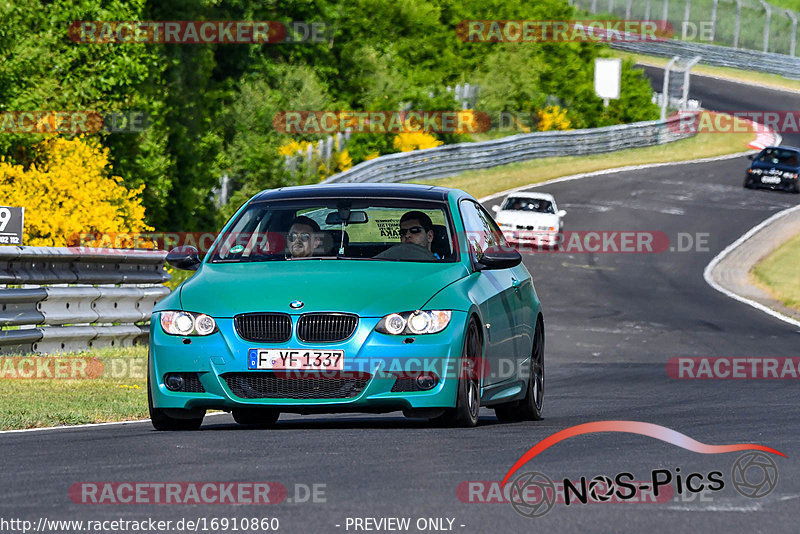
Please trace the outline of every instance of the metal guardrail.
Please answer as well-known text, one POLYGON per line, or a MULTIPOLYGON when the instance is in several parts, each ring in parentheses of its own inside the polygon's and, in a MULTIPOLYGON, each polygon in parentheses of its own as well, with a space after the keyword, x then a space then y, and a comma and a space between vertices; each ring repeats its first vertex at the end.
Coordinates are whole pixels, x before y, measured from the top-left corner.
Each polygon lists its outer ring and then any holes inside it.
POLYGON ((677 133, 678 128, 671 129, 669 125, 678 120, 674 118, 667 121, 649 121, 591 129, 539 132, 520 134, 490 141, 445 145, 430 149, 386 155, 363 162, 344 172, 329 177, 324 183, 347 182, 395 182, 416 179, 427 179, 447 177, 464 171, 486 168, 544 157, 592 154, 660 144, 691 136, 691 133, 677 133))
POLYGON ((92 347, 127 346, 147 339, 149 326, 141 323, 149 320, 155 303, 171 291, 161 284, 171 278, 164 268, 166 251, 143 251, 41 247, 0 247, 0 284, 19 286, 0 290, 0 354, 34 352, 44 353, 80 350, 92 347))
POLYGON ((739 49, 723 46, 673 40, 664 41, 632 42, 614 41, 608 44, 613 48, 635 53, 669 57, 678 56, 685 57, 702 56, 700 63, 709 65, 727 67, 776 74, 795 79, 800 79, 800 58, 781 54, 739 49))

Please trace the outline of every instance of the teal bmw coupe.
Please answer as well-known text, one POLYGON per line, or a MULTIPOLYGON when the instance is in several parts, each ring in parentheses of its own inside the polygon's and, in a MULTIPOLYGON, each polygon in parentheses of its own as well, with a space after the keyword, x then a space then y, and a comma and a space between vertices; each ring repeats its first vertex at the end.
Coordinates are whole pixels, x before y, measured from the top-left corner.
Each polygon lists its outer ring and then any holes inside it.
POLYGON ((227 223, 203 259, 194 247, 179 247, 168 252, 167 261, 176 268, 198 271, 156 306, 151 320, 148 369, 148 395, 151 420, 157 430, 198 429, 208 409, 230 411, 239 424, 267 427, 275 424, 281 413, 393 412, 455 426, 476 426, 481 405, 491 408, 502 422, 541 419, 544 386, 544 321, 532 279, 518 251, 509 246, 490 214, 472 197, 461 190, 409 184, 323 184, 264 191, 246 202, 227 223))

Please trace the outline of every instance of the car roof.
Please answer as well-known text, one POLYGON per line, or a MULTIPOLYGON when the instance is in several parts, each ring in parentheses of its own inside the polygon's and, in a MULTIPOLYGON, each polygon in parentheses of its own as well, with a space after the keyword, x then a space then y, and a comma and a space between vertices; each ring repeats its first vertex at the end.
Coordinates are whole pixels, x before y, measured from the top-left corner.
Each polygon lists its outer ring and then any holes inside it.
POLYGON ((800 148, 794 147, 795 146, 783 145, 771 145, 765 147, 764 150, 769 149, 780 149, 793 151, 798 152, 800 152, 800 148))
POLYGON ((535 192, 518 192, 509 194, 506 198, 529 198, 549 200, 550 201, 554 201, 553 195, 547 193, 535 192))
POLYGON ((445 201, 452 190, 444 187, 416 184, 390 183, 333 183, 286 187, 262 191, 252 201, 277 200, 307 198, 334 198, 342 196, 347 196, 371 198, 396 198, 445 201))

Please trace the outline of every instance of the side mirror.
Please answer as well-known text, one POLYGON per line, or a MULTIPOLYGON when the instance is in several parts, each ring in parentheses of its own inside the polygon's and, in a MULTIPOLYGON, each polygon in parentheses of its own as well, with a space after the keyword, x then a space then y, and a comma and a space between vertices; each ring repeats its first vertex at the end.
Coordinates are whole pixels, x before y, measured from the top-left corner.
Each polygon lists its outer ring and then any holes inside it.
POLYGON ((198 251, 194 246, 182 246, 171 249, 166 256, 166 261, 172 266, 178 269, 185 270, 197 270, 201 262, 198 251))
POLYGON ((494 247, 487 250, 480 258, 478 262, 481 267, 488 270, 505 269, 515 267, 521 263, 522 257, 518 251, 514 249, 507 249, 494 247))
POLYGON ((558 217, 561 218, 565 217, 567 213, 565 210, 559 210, 557 213, 558 217))
POLYGON ((502 210, 500 205, 493 205, 491 209, 492 209, 492 211, 496 213, 502 210))
POLYGON ((747 157, 747 159, 752 161, 756 159, 757 154, 749 154, 745 157, 747 157))

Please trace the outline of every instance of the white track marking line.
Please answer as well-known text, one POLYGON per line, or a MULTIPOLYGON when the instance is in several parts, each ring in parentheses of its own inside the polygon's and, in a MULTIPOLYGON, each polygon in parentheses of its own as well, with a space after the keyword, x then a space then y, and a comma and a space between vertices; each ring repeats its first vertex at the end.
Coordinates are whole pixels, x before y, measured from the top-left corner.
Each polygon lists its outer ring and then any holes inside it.
MULTIPOLYGON (((67 430, 76 429, 117 425, 125 425, 150 422, 150 419, 143 419, 139 420, 134 420, 114 422, 99 423, 75 425, 66 425, 51 427, 32 428, 22 429, 6 430, 0 431, 0 434, 25 433, 30 432, 67 430)), ((227 412, 216 412, 207 414, 205 417, 227 414, 227 412)))
POLYGON ((703 274, 705 280, 711 287, 733 299, 751 306, 780 320, 796 326, 800 327, 800 322, 782 314, 762 304, 734 293, 719 285, 713 280, 712 273, 715 267, 729 254, 763 228, 767 226, 776 220, 793 211, 800 210, 800 205, 780 211, 752 228, 718 254, 705 268, 703 274))

